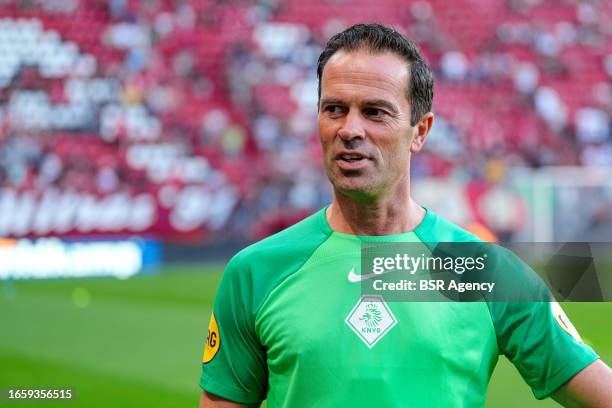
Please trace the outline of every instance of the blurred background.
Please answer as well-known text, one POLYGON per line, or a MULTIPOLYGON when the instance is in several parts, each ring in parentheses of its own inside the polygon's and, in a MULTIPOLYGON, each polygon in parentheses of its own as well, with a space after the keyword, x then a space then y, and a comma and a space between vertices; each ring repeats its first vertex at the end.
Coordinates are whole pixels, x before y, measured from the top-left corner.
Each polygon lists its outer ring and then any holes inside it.
MULTIPOLYGON (((374 21, 392 25, 417 43, 436 74, 434 98, 435 126, 424 151, 413 158, 413 194, 423 204, 487 239, 514 242, 612 241, 612 3, 605 0, 430 0, 426 1, 270 0, 251 1, 169 0, 0 0, 0 375, 0 386, 74 389, 73 406, 196 406, 200 391, 197 386, 203 344, 214 293, 225 261, 241 247, 290 225, 330 202, 330 188, 323 171, 316 126, 316 60, 327 38, 354 23, 374 21)), ((612 360, 612 307, 606 304, 565 304, 566 310, 585 339, 609 364, 612 360)), ((488 406, 554 406, 554 402, 536 402, 513 368, 502 358, 492 380, 488 406)))

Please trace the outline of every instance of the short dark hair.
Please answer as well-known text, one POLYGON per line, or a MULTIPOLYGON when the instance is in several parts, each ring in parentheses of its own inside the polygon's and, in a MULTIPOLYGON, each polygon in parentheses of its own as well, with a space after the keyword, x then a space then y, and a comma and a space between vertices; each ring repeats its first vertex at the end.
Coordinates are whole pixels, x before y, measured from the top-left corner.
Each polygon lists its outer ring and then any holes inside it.
POLYGON ((407 60, 410 78, 406 96, 411 105, 411 125, 414 126, 427 113, 431 111, 432 107, 434 78, 431 70, 421 55, 416 45, 397 31, 384 25, 372 23, 374 24, 356 24, 330 38, 319 57, 317 66, 318 88, 318 100, 321 96, 321 83, 324 66, 334 53, 340 50, 353 51, 363 48, 376 52, 390 51, 407 60))

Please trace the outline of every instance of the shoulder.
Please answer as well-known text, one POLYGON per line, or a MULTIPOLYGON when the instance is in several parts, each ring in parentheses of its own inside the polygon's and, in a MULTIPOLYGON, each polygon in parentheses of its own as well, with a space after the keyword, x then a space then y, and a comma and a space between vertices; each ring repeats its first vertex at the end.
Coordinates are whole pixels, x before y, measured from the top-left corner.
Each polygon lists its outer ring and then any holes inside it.
POLYGON ((253 305, 255 309, 264 296, 287 277, 301 268, 320 245, 327 240, 330 234, 325 227, 323 209, 286 229, 253 244, 239 251, 229 262, 224 272, 222 280, 241 290, 252 295, 253 305))
POLYGON ((237 253, 229 262, 244 267, 256 267, 262 264, 273 264, 278 265, 292 260, 293 258, 312 253, 320 244, 326 240, 329 235, 322 226, 321 213, 322 210, 315 213, 286 229, 248 246, 237 253))
POLYGON ((483 242, 481 239, 454 223, 440 216, 434 212, 426 208, 427 212, 425 218, 415 231, 418 237, 424 242, 483 242))

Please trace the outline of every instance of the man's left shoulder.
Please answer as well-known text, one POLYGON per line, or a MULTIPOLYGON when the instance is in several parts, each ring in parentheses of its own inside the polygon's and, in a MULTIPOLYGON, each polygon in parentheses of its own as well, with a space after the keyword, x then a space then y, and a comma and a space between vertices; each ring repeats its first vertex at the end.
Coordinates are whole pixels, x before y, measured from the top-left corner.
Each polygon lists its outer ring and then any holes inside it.
POLYGON ((415 231, 420 240, 424 242, 484 242, 484 241, 460 226, 443 217, 428 209, 426 209, 427 212, 425 218, 422 223, 415 231))

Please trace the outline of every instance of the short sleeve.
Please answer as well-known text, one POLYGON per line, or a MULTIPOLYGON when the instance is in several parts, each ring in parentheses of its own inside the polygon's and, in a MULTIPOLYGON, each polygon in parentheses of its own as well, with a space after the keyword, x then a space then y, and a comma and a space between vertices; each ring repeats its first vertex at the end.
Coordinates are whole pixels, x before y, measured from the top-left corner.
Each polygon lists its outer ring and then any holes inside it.
POLYGON ((200 387, 208 392, 229 400, 245 404, 258 403, 265 399, 267 388, 267 375, 265 351, 254 332, 254 315, 252 309, 252 281, 248 264, 236 256, 228 263, 220 283, 216 296, 204 350, 200 387))
POLYGON ((495 316, 498 341, 500 349, 516 367, 523 378, 531 388, 536 398, 541 399, 547 397, 575 375, 598 358, 597 354, 588 346, 583 343, 577 332, 557 302, 499 302, 490 305, 495 316))

